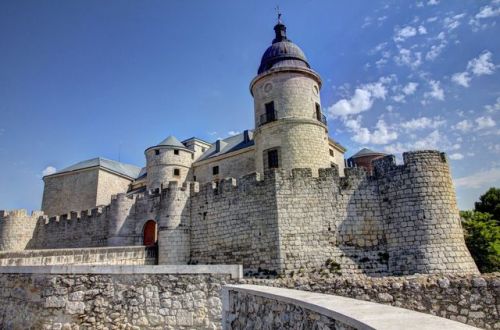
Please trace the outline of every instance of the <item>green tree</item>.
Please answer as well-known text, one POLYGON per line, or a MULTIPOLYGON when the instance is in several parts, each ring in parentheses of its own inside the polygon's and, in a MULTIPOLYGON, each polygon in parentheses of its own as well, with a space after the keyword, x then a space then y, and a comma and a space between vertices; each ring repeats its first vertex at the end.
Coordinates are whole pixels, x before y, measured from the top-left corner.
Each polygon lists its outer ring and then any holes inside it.
POLYGON ((461 211, 460 214, 462 218, 466 244, 471 254, 479 269, 482 273, 500 271, 500 226, 498 225, 498 221, 494 220, 492 215, 488 213, 484 213, 476 211, 461 211))
POLYGON ((480 197, 480 201, 475 203, 475 210, 480 212, 487 213, 491 214, 494 220, 495 219, 499 224, 500 220, 500 188, 496 188, 492 187, 484 194, 480 197))

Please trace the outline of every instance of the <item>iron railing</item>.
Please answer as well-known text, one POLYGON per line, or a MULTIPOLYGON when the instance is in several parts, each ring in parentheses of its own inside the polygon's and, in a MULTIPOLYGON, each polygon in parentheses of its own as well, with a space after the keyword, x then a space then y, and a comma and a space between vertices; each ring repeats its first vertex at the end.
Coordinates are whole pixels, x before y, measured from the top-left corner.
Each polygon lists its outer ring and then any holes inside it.
POLYGON ((272 112, 267 112, 264 114, 260 115, 259 126, 261 126, 270 122, 276 121, 277 120, 277 116, 276 111, 270 111, 272 112))

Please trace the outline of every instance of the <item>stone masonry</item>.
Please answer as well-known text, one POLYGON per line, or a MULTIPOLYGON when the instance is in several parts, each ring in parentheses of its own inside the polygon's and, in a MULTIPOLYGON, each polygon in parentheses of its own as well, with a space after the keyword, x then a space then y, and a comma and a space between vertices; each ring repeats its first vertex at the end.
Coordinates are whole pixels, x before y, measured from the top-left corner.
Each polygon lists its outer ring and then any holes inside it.
MULTIPOLYGON (((465 246, 447 162, 445 155, 435 151, 422 151, 404 154, 405 165, 396 165, 391 155, 376 161, 374 175, 370 176, 362 168, 348 168, 341 178, 335 168, 320 169, 318 177, 313 177, 311 169, 295 169, 291 174, 283 170, 268 170, 263 177, 253 174, 238 179, 226 179, 219 182, 201 185, 194 183, 181 185, 172 181, 167 188, 129 196, 122 194, 113 198, 109 206, 49 219, 35 215, 28 217, 23 213, 4 213, 2 232, 4 246, 10 237, 24 237, 26 246, 31 249, 141 245, 144 222, 152 219, 159 224, 159 264, 199 263, 203 264, 242 263, 247 274, 254 273, 282 274, 327 266, 345 274, 363 273, 375 276, 423 273, 477 273, 477 269, 465 246), (31 239, 27 233, 20 236, 18 231, 26 221, 36 223, 31 239)), ((22 244, 15 248, 23 250, 22 244)))

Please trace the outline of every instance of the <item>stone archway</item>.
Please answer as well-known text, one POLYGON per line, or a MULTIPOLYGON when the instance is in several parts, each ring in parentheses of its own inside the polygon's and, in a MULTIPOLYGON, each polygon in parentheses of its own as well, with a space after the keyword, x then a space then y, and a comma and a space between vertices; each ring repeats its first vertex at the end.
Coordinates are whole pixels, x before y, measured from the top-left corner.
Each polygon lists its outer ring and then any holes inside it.
POLYGON ((153 220, 149 220, 144 224, 143 231, 143 245, 147 246, 151 246, 156 244, 157 242, 157 225, 155 221, 153 220))

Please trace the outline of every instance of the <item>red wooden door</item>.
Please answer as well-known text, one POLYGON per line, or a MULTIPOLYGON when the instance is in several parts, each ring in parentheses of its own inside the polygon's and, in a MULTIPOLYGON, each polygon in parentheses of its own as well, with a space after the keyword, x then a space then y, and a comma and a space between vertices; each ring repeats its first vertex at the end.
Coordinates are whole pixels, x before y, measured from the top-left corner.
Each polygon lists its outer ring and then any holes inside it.
POLYGON ((157 240, 157 233, 156 222, 152 220, 148 220, 144 226, 144 230, 143 243, 146 246, 150 246, 156 244, 157 240))

